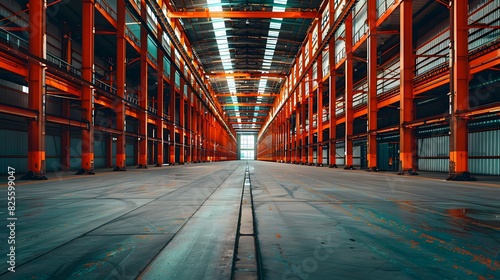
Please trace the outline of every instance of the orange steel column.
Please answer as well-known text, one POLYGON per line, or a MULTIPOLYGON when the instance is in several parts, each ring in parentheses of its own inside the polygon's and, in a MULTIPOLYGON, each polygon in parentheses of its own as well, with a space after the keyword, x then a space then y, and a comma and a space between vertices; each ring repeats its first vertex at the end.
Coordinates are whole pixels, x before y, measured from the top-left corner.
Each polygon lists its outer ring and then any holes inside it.
MULTIPOLYGON (((180 136, 180 155, 179 160, 181 164, 184 164, 185 160, 185 144, 186 146, 185 139, 186 128, 185 111, 185 103, 184 86, 185 82, 183 78, 181 76, 180 83, 180 91, 179 114, 180 136)), ((184 64, 181 60, 180 65, 180 69, 184 69, 184 64)))
POLYGON ((450 2, 452 3, 451 12, 450 41, 452 49, 451 71, 450 88, 451 96, 450 145, 450 166, 449 171, 450 175, 449 180, 468 180, 473 179, 468 172, 468 124, 467 119, 463 118, 459 114, 469 109, 469 75, 468 50, 468 6, 467 1, 461 1, 455 0, 450 2))
POLYGON ((125 97, 126 71, 126 45, 125 30, 126 22, 125 5, 124 1, 117 1, 117 58, 116 74, 117 90, 118 99, 116 99, 115 107, 116 115, 116 128, 119 132, 116 143, 116 162, 115 171, 126 171, 126 150, 125 127, 125 102, 123 101, 125 97))
POLYGON ((336 162, 336 107, 336 78, 335 73, 336 69, 335 56, 335 39, 332 39, 329 43, 329 59, 330 69, 329 86, 328 84, 329 90, 329 145, 329 163, 330 167, 337 167, 336 162))
MULTIPOLYGON (((82 160, 81 165, 82 169, 76 174, 94 174, 93 170, 94 154, 93 143, 94 145, 94 109, 93 94, 94 90, 92 86, 83 85, 81 98, 82 104, 82 119, 87 123, 87 127, 82 130, 82 143, 81 150, 82 160)), ((94 0, 86 0, 82 1, 82 10, 83 14, 82 21, 82 78, 88 82, 93 83, 94 69, 94 0)))
POLYGON ((415 141, 413 129, 406 124, 414 120, 414 111, 413 98, 414 100, 413 87, 414 69, 415 59, 413 55, 412 24, 412 0, 404 0, 400 6, 400 56, 400 170, 399 174, 414 174, 414 168, 415 164, 413 156, 414 145, 415 141))
MULTIPOLYGON (((163 119, 164 105, 164 80, 163 76, 164 70, 163 53, 159 47, 157 50, 157 94, 158 98, 157 113, 159 117, 156 121, 156 125, 157 133, 156 137, 158 141, 157 153, 156 160, 156 166, 162 166, 164 162, 164 136, 163 129, 164 123, 163 119)), ((160 27, 158 29, 158 37, 161 38, 163 33, 160 27)))
MULTIPOLYGON (((138 160, 138 168, 147 168, 148 146, 148 120, 147 122, 149 104, 148 97, 148 74, 147 51, 147 46, 148 42, 147 37, 147 31, 145 27, 141 25, 140 41, 141 39, 140 62, 140 84, 139 101, 139 105, 144 110, 138 110, 139 124, 139 133, 140 141, 139 139, 138 160)), ((146 5, 145 0, 141 0, 141 16, 144 22, 147 20, 146 5)))
POLYGON ((187 105, 188 110, 187 115, 187 124, 188 141, 187 146, 188 144, 188 149, 187 162, 191 163, 192 162, 193 144, 193 139, 192 141, 193 136, 192 113, 193 113, 192 106, 192 94, 189 88, 188 93, 188 98, 187 102, 188 106, 187 105))
MULTIPOLYGON (((177 126, 175 121, 176 109, 176 102, 175 79, 175 72, 176 72, 173 61, 170 65, 171 67, 169 80, 170 84, 170 92, 169 115, 171 124, 170 129, 170 163, 175 165, 176 161, 176 155, 175 157, 176 149, 175 127, 177 126)), ((171 53, 174 54, 174 47, 171 48, 171 53)))
MULTIPOLYGON (((307 162, 308 160, 309 165, 313 165, 314 159, 313 153, 314 147, 313 134, 314 128, 313 124, 314 124, 313 120, 314 110, 314 93, 315 93, 312 89, 312 81, 313 77, 312 72, 312 68, 310 68, 309 73, 309 78, 306 82, 309 84, 308 109, 309 128, 308 133, 308 149, 307 147, 308 153, 308 157, 307 162)), ((312 51, 311 49, 310 52, 312 51)))
MULTIPOLYGON (((323 108, 323 84, 322 61, 322 54, 318 57, 317 64, 317 84, 318 84, 316 96, 317 96, 317 153, 317 166, 323 166, 323 108)), ((317 38, 321 38, 321 33, 320 31, 317 38)))
MULTIPOLYGON (((28 120, 28 174, 22 179, 47 179, 45 176, 45 98, 45 66, 37 62, 31 61, 29 64, 29 72, 28 76, 29 82, 29 98, 28 103, 30 109, 37 112, 37 118, 28 120)), ((30 0, 29 5, 29 50, 31 54, 42 59, 46 59, 46 1, 30 0)))
POLYGON ((353 101, 353 67, 352 38, 352 13, 350 13, 346 19, 345 24, 345 46, 346 50, 345 73, 345 96, 344 100, 345 112, 345 168, 352 168, 353 164, 353 147, 351 138, 353 133, 353 107, 352 109, 353 101))
POLYGON ((287 157, 286 161, 289 163, 292 162, 292 154, 293 140, 292 129, 291 114, 292 116, 291 103, 292 105, 291 99, 288 99, 286 106, 287 114, 287 136, 288 134, 287 141, 287 157))
POLYGON ((377 29, 376 25, 377 15, 377 9, 376 0, 368 0, 368 18, 369 30, 367 42, 368 48, 367 52, 368 74, 368 106, 367 115, 368 119, 367 136, 367 150, 368 168, 375 169, 377 168, 377 136, 376 132, 377 128, 377 110, 378 112, 377 103, 377 29))
POLYGON ((306 106, 305 101, 306 103, 305 92, 305 85, 306 81, 302 80, 301 82, 300 80, 301 104, 301 115, 302 119, 301 120, 302 128, 300 136, 301 141, 300 145, 301 157, 301 164, 305 164, 307 161, 306 152, 307 152, 305 140, 306 130, 306 106))

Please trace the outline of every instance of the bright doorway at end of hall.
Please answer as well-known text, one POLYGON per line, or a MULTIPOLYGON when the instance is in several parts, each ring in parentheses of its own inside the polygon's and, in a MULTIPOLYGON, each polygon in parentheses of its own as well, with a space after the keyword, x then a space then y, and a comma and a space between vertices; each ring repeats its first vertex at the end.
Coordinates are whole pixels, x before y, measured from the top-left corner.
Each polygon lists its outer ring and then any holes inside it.
POLYGON ((251 160, 255 159, 255 135, 240 135, 240 159, 243 160, 251 160))

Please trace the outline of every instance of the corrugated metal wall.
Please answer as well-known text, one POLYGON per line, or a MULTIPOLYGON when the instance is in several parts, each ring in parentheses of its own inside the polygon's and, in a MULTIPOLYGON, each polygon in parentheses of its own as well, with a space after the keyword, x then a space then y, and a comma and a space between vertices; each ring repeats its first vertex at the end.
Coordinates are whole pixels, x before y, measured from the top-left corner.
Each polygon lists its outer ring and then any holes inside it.
POLYGON ((126 164, 127 166, 131 166, 135 165, 135 139, 127 137, 126 142, 126 164))
POLYGON ((106 143, 105 141, 101 141, 95 140, 94 143, 94 168, 102 168, 106 167, 105 161, 106 149, 106 143))
POLYGON ((367 2, 366 0, 362 0, 357 2, 353 11, 354 12, 353 25, 353 42, 354 44, 358 42, 361 38, 367 31, 368 30, 367 19, 367 2))
POLYGON ((418 164, 419 170, 432 171, 449 172, 449 136, 441 136, 437 137, 418 139, 418 164), (443 157, 441 158, 435 158, 437 157, 443 157))
POLYGON ((28 143, 27 132, 14 131, 10 130, 0 130, 0 139, 3 139, 2 145, 0 145, 0 174, 5 175, 7 174, 7 166, 13 167, 16 169, 16 173, 26 173, 28 164, 27 157, 28 143), (6 139, 15 139, 15 141, 6 141, 6 139))
MULTIPOLYGON (((500 130, 494 130, 492 131, 487 131, 472 133, 470 133, 468 139, 469 157, 500 157, 500 146, 499 142, 500 136, 500 130)), ((469 171, 474 174, 500 175, 500 158, 469 158, 469 171)))
POLYGON ((70 156, 71 154, 70 163, 70 169, 75 170, 77 170, 81 168, 81 139, 73 138, 71 138, 70 143, 70 156))
MULTIPOLYGON (((481 0, 473 0, 469 5, 469 15, 470 13, 469 23, 476 22, 493 26, 500 26, 500 0, 496 0, 492 1, 482 9, 478 10, 487 1, 481 0)), ((474 29, 470 29, 469 34, 469 51, 477 48, 496 40, 500 37, 500 29, 490 28, 476 28, 474 29)))
POLYGON ((50 135, 46 135, 45 139, 46 157, 46 171, 49 172, 53 172, 61 170, 61 138, 58 136, 50 135))
MULTIPOLYGON (((496 175, 500 175, 500 158, 493 158, 500 156, 500 145, 497 143, 500 138, 500 130, 493 131, 486 131, 470 133, 468 138, 469 160, 469 171, 474 174, 496 175)), ((419 170, 428 171, 449 172, 449 136, 441 136, 430 138, 418 139, 418 164, 419 170)))
POLYGON ((438 24, 428 32, 417 39, 417 44, 416 55, 430 55, 430 57, 417 57, 416 62, 416 75, 419 75, 437 67, 448 61, 449 47, 449 22, 446 19, 438 24), (441 57, 433 55, 444 55, 441 57))
POLYGON ((336 162, 334 162, 338 165, 344 165, 345 161, 345 147, 337 147, 336 150, 336 162))

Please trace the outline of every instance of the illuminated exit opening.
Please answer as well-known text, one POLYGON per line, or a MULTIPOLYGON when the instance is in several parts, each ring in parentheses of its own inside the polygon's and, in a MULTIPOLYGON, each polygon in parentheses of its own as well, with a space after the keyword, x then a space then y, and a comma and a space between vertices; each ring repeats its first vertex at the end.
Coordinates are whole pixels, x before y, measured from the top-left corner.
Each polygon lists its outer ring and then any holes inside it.
POLYGON ((253 160, 255 157, 255 135, 241 135, 240 138, 240 159, 243 160, 253 160))

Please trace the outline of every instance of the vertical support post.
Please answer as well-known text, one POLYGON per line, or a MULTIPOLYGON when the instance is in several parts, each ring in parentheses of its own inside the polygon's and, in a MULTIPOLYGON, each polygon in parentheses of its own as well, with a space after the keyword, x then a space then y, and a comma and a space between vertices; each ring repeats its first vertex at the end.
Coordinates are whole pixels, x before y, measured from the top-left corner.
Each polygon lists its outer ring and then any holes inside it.
MULTIPOLYGON (((314 123, 313 119, 314 115, 314 95, 315 93, 312 88, 313 83, 312 82, 313 77, 312 72, 312 68, 310 68, 308 75, 309 79, 305 82, 308 83, 309 94, 307 98, 308 102, 308 117, 309 121, 308 140, 308 146, 307 148, 308 152, 308 156, 307 161, 309 165, 313 165, 314 161, 314 157, 313 153, 314 147, 314 139, 313 135, 314 129, 314 123)), ((310 48, 310 52, 312 51, 310 48)))
POLYGON ((468 120, 459 114, 469 109, 469 78, 468 43, 468 5, 467 1, 452 0, 451 3, 450 30, 451 56, 450 79, 451 104, 450 137, 450 159, 449 176, 446 180, 464 180, 468 181, 477 179, 472 177, 468 171, 468 120))
MULTIPOLYGON (((148 74, 147 51, 148 40, 147 37, 147 31, 145 27, 141 25, 140 41, 141 39, 140 62, 140 87, 139 106, 143 108, 145 111, 139 110, 138 114, 139 120, 139 136, 140 138, 139 143, 138 168, 147 168, 148 148, 148 110, 149 106, 148 93, 148 74)), ((141 0, 141 16, 144 22, 147 22, 146 4, 145 0, 141 0)))
MULTIPOLYGON (((185 99, 184 86, 186 82, 181 77, 180 84, 180 100, 179 104, 180 108, 179 107, 180 135, 180 155, 179 159, 181 164, 185 164, 185 149, 186 145, 185 140, 185 135, 187 131, 186 127, 185 110, 185 103, 186 105, 185 99)), ((184 64, 181 60, 180 65, 180 70, 184 69, 184 64)))
MULTIPOLYGON (((82 130, 82 144, 81 149, 82 155, 81 170, 76 174, 94 174, 94 138, 94 87, 87 85, 83 85, 81 98, 82 118, 87 123, 87 127, 82 130)), ((82 18, 82 78, 88 82, 93 83, 94 73, 94 11, 94 0, 82 0, 82 11, 84 16, 82 18)))
MULTIPOLYGON (((28 77, 29 81, 29 99, 28 101, 30 109, 37 112, 37 118, 28 120, 28 174, 21 179, 46 179, 45 174, 45 94, 46 89, 45 82, 45 65, 30 60, 28 77)), ((42 59, 46 59, 46 1, 30 0, 29 3, 30 7, 29 14, 29 50, 31 54, 42 59)))
POLYGON ((414 69, 415 59, 413 53, 414 48, 413 43, 412 27, 413 23, 412 0, 405 0, 401 3, 400 22, 400 82, 400 168, 399 175, 410 174, 415 174, 415 161, 413 155, 415 148, 415 137, 413 129, 406 125, 414 120, 414 107, 413 103, 414 99, 413 89, 414 69))
MULTIPOLYGON (((317 64, 317 94, 316 92, 317 100, 317 156, 317 166, 323 166, 323 108, 323 78, 322 63, 323 53, 318 57, 317 64)), ((321 38, 321 32, 318 33, 318 38, 321 38)), ((319 29, 320 30, 320 26, 319 29)))
MULTIPOLYGON (((172 62, 171 66, 170 77, 169 81, 170 83, 170 94, 169 111, 169 115, 171 124, 170 129, 170 162, 172 165, 176 163, 176 143, 175 132, 176 124, 175 120, 176 110, 176 102, 175 79, 175 74, 176 70, 172 62)), ((172 46, 171 53, 174 53, 174 49, 172 46)))
POLYGON ((344 100, 345 108, 345 168, 353 168, 353 146, 351 136, 352 138, 353 130, 353 76, 354 72, 353 70, 352 33, 352 12, 347 17, 345 23, 345 46, 346 50, 345 73, 345 96, 344 100))
POLYGON ((369 26, 367 59, 368 65, 368 108, 367 113, 368 117, 367 136, 367 145, 368 169, 377 170, 377 110, 378 112, 377 103, 377 29, 376 25, 377 17, 377 9, 376 0, 368 0, 368 24, 369 26))
POLYGON ((307 161, 307 152, 305 140, 306 130, 306 109, 305 86, 305 82, 307 81, 302 80, 300 83, 301 103, 300 101, 301 107, 301 126, 302 128, 300 132, 300 137, 301 141, 300 146, 301 164, 305 164, 307 161))
MULTIPOLYGON (((337 167, 336 162, 336 125, 337 121, 336 114, 336 72, 335 49, 335 39, 331 39, 329 43, 329 60, 330 74, 328 82, 329 92, 329 148, 329 167, 337 167)), ((330 20, 332 21, 333 11, 330 20)))
POLYGON ((124 1, 117 1, 117 44, 116 73, 117 91, 118 99, 116 99, 115 107, 116 115, 116 128, 119 132, 116 143, 116 165, 114 169, 116 171, 126 171, 126 145, 125 132, 126 128, 125 109, 125 105, 124 101, 126 88, 126 42, 125 33, 126 13, 124 1))
MULTIPOLYGON (((160 117, 156 120, 157 136, 158 142, 156 162, 156 166, 162 166, 164 162, 164 135, 163 130, 164 123, 163 119, 164 111, 164 81, 163 77, 164 69, 163 57, 163 53, 159 47, 157 53, 157 92, 158 100, 157 113, 160 117)), ((158 27, 158 35, 160 39, 163 33, 160 27, 158 27)))

